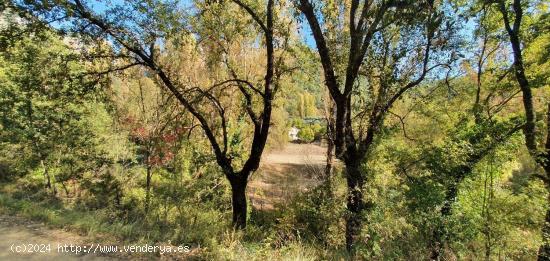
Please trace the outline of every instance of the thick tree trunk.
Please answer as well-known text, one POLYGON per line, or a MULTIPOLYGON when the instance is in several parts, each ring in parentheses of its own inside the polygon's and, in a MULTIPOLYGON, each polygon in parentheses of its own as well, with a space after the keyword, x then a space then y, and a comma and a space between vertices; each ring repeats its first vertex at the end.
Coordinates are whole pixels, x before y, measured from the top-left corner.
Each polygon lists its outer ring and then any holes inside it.
POLYGON ((332 183, 333 163, 334 159, 335 121, 335 110, 334 103, 328 92, 325 96, 324 110, 326 123, 326 135, 327 143, 326 160, 326 164, 324 172, 324 186, 325 184, 327 194, 331 198, 333 197, 332 188, 332 183))
POLYGON ((233 214, 232 223, 234 228, 239 229, 243 229, 246 227, 247 213, 246 186, 247 188, 247 178, 243 178, 239 176, 240 177, 232 178, 230 180, 232 191, 232 206, 233 214))
POLYGON ((364 202, 362 190, 364 183, 364 177, 360 171, 360 166, 357 162, 346 162, 346 176, 348 188, 347 207, 348 212, 346 216, 346 247, 349 253, 353 253, 358 238, 359 238, 362 226, 362 212, 364 209, 364 202))

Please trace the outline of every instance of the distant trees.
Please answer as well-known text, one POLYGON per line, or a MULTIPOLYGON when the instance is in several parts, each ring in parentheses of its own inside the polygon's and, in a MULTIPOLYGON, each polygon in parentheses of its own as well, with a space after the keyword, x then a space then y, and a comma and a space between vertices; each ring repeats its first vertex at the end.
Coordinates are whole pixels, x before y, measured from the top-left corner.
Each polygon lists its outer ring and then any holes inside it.
POLYGON ((316 116, 317 112, 316 113, 315 97, 310 94, 306 92, 306 93, 299 94, 299 100, 300 102, 298 108, 299 115, 303 118, 309 117, 316 116))
POLYGON ((298 134, 298 138, 303 141, 307 143, 311 142, 314 140, 315 136, 314 130, 310 127, 309 126, 305 126, 299 130, 298 134))
MULTIPOLYGON (((52 193, 57 193, 57 183, 61 184, 68 196, 69 192, 66 186, 67 181, 73 180, 85 171, 94 169, 107 159, 99 153, 95 142, 96 134, 85 119, 97 105, 92 101, 101 99, 98 89, 101 85, 96 81, 85 76, 86 67, 74 59, 75 53, 55 34, 47 29, 39 33, 31 35, 23 35, 11 40, 12 44, 0 54, 0 127, 0 141, 3 147, 4 157, 14 157, 13 161, 25 165, 22 169, 40 168, 43 174, 45 188, 52 193), (61 162, 65 167, 59 170, 61 162)), ((10 166, 11 171, 19 168, 15 166, 10 166)))

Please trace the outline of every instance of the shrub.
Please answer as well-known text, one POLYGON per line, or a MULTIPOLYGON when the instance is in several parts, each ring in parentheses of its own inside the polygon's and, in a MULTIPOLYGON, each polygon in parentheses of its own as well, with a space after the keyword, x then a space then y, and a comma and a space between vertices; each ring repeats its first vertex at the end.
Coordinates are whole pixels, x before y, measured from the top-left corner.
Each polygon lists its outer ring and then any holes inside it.
POLYGON ((313 141, 315 137, 315 134, 312 128, 308 126, 307 126, 303 128, 298 132, 298 137, 304 142, 309 143, 313 141))

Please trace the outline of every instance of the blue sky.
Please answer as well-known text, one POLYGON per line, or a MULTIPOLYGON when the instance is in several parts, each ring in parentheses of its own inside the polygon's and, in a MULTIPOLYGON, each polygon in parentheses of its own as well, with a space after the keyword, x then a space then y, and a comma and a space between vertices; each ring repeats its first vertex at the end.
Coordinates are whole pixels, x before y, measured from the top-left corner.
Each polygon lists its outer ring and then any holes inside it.
MULTIPOLYGON (((97 13, 101 13, 114 6, 118 5, 122 5, 126 2, 123 0, 94 0, 92 1, 86 1, 86 3, 93 11, 97 13)), ((315 49, 315 42, 310 29, 307 24, 302 24, 300 27, 300 35, 305 44, 315 49)), ((181 3, 182 8, 187 8, 190 10, 192 9, 194 4, 192 0, 180 0, 180 5, 181 3)))
MULTIPOLYGON (((118 5, 123 5, 129 1, 125 0, 90 0, 85 3, 97 13, 101 13, 108 9, 118 5)), ((301 38, 306 45, 312 48, 317 48, 309 26, 305 20, 301 23, 299 35, 300 33, 301 38)), ((460 37, 467 40, 473 39, 473 31, 475 27, 475 23, 470 20, 468 23, 464 24, 459 33, 460 37)), ((192 0, 180 0, 179 2, 181 7, 187 9, 193 13, 192 9, 194 4, 192 0)), ((472 55, 470 52, 468 55, 472 55)))

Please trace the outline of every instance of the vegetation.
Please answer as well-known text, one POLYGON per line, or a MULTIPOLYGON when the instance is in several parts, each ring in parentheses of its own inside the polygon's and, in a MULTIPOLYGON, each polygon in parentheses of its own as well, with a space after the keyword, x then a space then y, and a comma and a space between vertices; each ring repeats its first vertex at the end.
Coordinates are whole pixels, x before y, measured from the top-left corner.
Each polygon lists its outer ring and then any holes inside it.
POLYGON ((96 1, 62 0, 28 1, 0 1, 0 213, 16 214, 95 237, 107 237, 117 242, 187 244, 194 250, 182 258, 213 260, 269 259, 282 260, 502 260, 550 260, 550 5, 545 1, 498 0, 460 1, 362 1, 358 0, 326 1, 307 0, 151 1, 130 0, 96 1), (304 156, 313 156, 313 145, 327 150, 321 168, 315 160, 299 163, 294 158, 269 169, 279 177, 267 189, 249 189, 253 181, 262 181, 266 155, 287 145, 290 127, 297 127, 300 141, 304 156), (308 178, 297 192, 267 209, 254 203, 258 196, 271 197, 299 176, 308 178))

